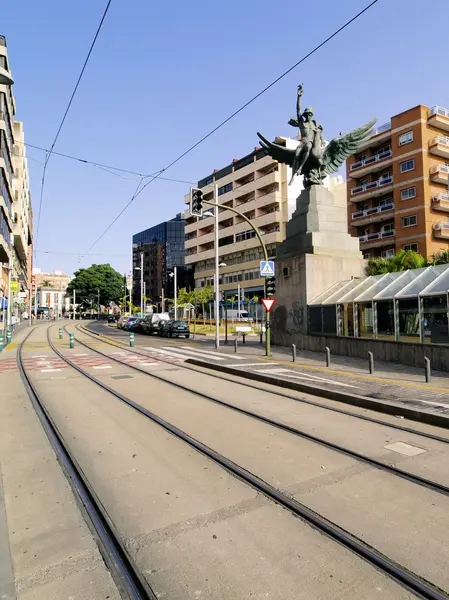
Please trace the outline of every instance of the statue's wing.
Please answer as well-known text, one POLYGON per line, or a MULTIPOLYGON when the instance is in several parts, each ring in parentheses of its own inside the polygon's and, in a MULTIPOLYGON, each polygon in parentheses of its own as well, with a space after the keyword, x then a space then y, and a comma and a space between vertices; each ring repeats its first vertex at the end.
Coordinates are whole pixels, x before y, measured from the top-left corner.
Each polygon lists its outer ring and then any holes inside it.
POLYGON ((266 153, 279 162, 284 163, 291 167, 292 166, 295 154, 295 149, 290 149, 275 143, 269 141, 263 136, 258 132, 257 135, 259 136, 262 148, 264 149, 266 153))
POLYGON ((368 140, 372 132, 372 128, 377 119, 373 119, 368 123, 359 128, 352 131, 346 134, 342 134, 333 139, 327 146, 323 153, 323 164, 326 174, 330 174, 336 172, 342 164, 348 157, 357 152, 358 148, 364 141, 368 140))

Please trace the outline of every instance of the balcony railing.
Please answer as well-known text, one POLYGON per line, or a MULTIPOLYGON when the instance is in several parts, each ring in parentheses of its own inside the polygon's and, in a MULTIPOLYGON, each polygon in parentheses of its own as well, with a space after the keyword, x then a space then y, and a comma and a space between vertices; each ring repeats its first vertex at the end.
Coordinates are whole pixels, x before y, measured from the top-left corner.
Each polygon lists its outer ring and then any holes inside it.
POLYGON ((433 202, 437 202, 444 201, 449 202, 449 193, 438 193, 433 196, 432 199, 433 202))
POLYGON ((382 187, 393 183, 393 176, 384 177, 379 179, 351 189, 351 195, 354 195, 362 193, 378 187, 382 187))
POLYGON ((350 166, 350 171, 366 166, 368 166, 381 160, 392 157, 392 151, 391 149, 379 153, 371 157, 359 161, 350 166))
POLYGON ((437 144, 441 144, 447 146, 449 146, 449 137, 445 136, 436 136, 429 141, 429 146, 431 146, 437 144))
POLYGON ((441 172, 448 174, 449 174, 449 165, 435 165, 430 168, 430 173, 431 175, 436 173, 441 172))
POLYGON ((437 223, 439 224, 434 224, 433 227, 434 230, 449 230, 449 223, 437 223))
POLYGON ((391 121, 388 121, 386 122, 375 129, 373 131, 371 135, 371 137, 372 137, 389 130, 391 127, 391 121))
POLYGON ((391 238, 395 236, 395 230, 390 230, 392 231, 378 232, 362 236, 359 237, 359 242, 362 243, 374 241, 380 239, 386 239, 391 238))
POLYGON ((449 109, 444 108, 437 105, 436 105, 429 109, 428 115, 429 117, 435 114, 441 115, 449 118, 449 109))
POLYGON ((352 214, 352 219, 357 219, 363 217, 367 217, 378 214, 384 212, 389 211, 394 209, 394 203, 393 202, 386 204, 372 208, 357 212, 352 214))

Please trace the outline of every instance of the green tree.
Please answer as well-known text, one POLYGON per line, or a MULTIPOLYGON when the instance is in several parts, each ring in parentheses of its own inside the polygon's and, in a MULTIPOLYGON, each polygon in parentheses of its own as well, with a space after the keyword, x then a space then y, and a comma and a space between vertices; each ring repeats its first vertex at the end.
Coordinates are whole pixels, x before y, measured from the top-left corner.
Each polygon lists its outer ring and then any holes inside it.
POLYGON ((92 299, 94 307, 98 305, 98 289, 99 293, 100 304, 107 305, 111 302, 117 302, 123 298, 124 288, 124 280, 123 275, 114 270, 109 264, 94 264, 85 269, 80 269, 74 273, 74 277, 69 284, 67 288, 67 295, 72 296, 75 289, 76 293, 76 301, 81 303, 92 299))
POLYGON ((441 251, 433 254, 431 261, 432 264, 435 265, 445 264, 449 263, 449 250, 443 250, 441 251))
POLYGON ((42 280, 41 287, 53 287, 51 281, 49 280, 44 280, 43 282, 42 280))
POLYGON ((196 300, 202 305, 203 322, 205 326, 205 305, 210 303, 212 301, 214 294, 213 290, 211 286, 205 286, 195 291, 196 300))
POLYGON ((420 254, 410 250, 406 251, 402 250, 393 256, 388 258, 377 258, 369 259, 367 265, 367 275, 377 275, 425 267, 429 264, 428 260, 420 254))

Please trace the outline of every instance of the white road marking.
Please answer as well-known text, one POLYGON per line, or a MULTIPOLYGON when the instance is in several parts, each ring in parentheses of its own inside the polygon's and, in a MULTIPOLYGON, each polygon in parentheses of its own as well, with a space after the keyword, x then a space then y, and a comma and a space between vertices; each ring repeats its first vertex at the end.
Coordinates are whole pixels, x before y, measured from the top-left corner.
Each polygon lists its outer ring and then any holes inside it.
MULTIPOLYGON (((193 354, 193 357, 198 356, 206 358, 209 360, 221 361, 226 360, 226 359, 216 355, 213 355, 205 354, 200 351, 192 350, 189 351, 193 354)), ((177 353, 179 352, 184 353, 187 351, 179 350, 178 348, 174 347, 163 347, 169 350, 177 353)))
MULTIPOLYGON (((243 368, 248 367, 252 367, 256 366, 258 367, 270 365, 276 365, 279 363, 274 363, 266 362, 268 363, 260 362, 258 363, 252 363, 244 364, 240 364, 239 367, 243 368)), ((271 371, 273 370, 268 370, 271 371)))
POLYGON ((160 364, 161 363, 153 362, 141 362, 139 363, 143 366, 152 366, 160 364))
POLYGON ((329 383, 340 386, 347 387, 355 388, 355 386, 348 384, 337 382, 336 381, 314 376, 307 374, 302 375, 302 376, 292 372, 287 369, 259 369, 255 372, 260 372, 271 373, 277 375, 281 375, 286 377, 305 380, 309 380, 311 379, 317 382, 322 382, 329 383))
POLYGON ((182 346, 183 349, 192 351, 196 354, 198 354, 217 357, 217 355, 225 357, 233 358, 239 360, 247 360, 243 357, 231 355, 223 354, 216 352, 207 351, 202 349, 201 350, 197 350, 193 348, 186 346, 182 346))
POLYGON ((419 455, 427 451, 423 449, 403 442, 397 442, 384 446, 385 448, 401 454, 407 456, 411 457, 419 455))
POLYGON ((87 353, 77 353, 79 354, 75 354, 72 356, 78 356, 76 357, 83 356, 89 356, 89 354, 87 353))
POLYGON ((157 348, 146 348, 151 351, 153 351, 152 352, 177 358, 181 358, 184 360, 190 359, 193 357, 191 356, 186 354, 176 353, 165 350, 164 350, 157 348))
POLYGON ((442 407, 447 409, 449 408, 449 404, 447 403, 441 403, 429 401, 423 400, 418 400, 421 402, 435 406, 437 406, 442 407))
POLYGON ((62 369, 41 369, 41 372, 45 373, 48 372, 57 372, 61 370, 62 369))
POLYGON ((109 365, 103 365, 101 366, 93 366, 94 369, 110 369, 113 367, 109 365))
POLYGON ((49 358, 45 355, 32 355, 32 358, 49 358))

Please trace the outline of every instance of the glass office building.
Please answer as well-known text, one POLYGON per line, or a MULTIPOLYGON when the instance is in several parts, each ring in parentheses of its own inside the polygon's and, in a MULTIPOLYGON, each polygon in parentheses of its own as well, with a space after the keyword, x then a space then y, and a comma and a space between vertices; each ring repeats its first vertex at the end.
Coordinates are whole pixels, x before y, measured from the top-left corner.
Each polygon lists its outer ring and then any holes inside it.
POLYGON ((141 254, 143 254, 143 279, 145 286, 145 295, 150 298, 154 304, 159 304, 162 300, 162 296, 172 298, 174 294, 172 273, 175 266, 177 267, 178 288, 185 287, 189 288, 193 287, 193 268, 186 269, 184 261, 185 253, 185 221, 181 212, 174 218, 137 233, 133 237, 133 271, 134 287, 133 300, 135 304, 140 304, 140 271, 135 269, 141 265, 141 254))

